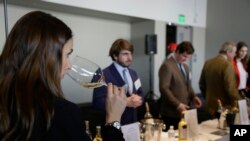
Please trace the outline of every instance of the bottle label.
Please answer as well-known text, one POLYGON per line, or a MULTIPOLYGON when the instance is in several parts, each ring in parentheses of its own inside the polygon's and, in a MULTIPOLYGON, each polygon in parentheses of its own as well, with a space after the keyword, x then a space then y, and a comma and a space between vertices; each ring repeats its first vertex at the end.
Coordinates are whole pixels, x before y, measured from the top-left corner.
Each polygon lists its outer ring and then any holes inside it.
POLYGON ((186 139, 187 137, 187 125, 184 125, 182 128, 182 129, 179 136, 181 137, 179 138, 186 139))
POLYGON ((170 138, 174 138, 175 136, 175 131, 170 129, 168 132, 168 137, 170 138))

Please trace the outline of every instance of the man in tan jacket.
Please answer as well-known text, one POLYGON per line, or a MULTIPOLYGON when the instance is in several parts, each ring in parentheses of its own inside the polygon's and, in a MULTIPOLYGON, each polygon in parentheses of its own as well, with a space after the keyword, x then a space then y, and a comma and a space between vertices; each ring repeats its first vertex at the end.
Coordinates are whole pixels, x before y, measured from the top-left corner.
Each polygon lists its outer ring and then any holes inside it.
POLYGON ((234 69, 232 65, 229 61, 233 59, 235 55, 236 50, 236 46, 234 43, 230 42, 225 42, 222 46, 219 52, 219 55, 213 58, 206 61, 203 67, 201 74, 199 83, 200 89, 206 100, 206 107, 207 111, 212 115, 210 116, 214 117, 218 107, 217 99, 221 100, 222 106, 227 108, 229 109, 235 105, 240 97, 237 90, 234 69))
POLYGON ((178 123, 180 120, 180 116, 182 112, 191 108, 197 108, 201 107, 202 103, 198 96, 196 96, 191 85, 190 76, 190 72, 189 68, 185 62, 191 57, 194 51, 193 45, 189 42, 188 41, 184 41, 178 45, 176 50, 174 54, 161 65, 159 72, 159 86, 161 94, 160 105, 160 113, 164 122, 165 123, 167 128, 171 125, 174 125, 175 130, 176 129, 178 128, 178 123))

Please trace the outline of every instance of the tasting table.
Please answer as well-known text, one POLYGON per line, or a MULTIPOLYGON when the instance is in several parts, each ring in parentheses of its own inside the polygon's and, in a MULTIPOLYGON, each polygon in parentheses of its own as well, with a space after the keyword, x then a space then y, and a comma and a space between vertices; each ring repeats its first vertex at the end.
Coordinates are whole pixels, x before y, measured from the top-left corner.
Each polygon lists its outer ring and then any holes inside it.
MULTIPOLYGON (((198 129, 199 129, 198 133, 193 137, 190 139, 187 140, 190 141, 229 141, 229 129, 227 128, 226 130, 218 129, 218 121, 217 119, 214 119, 210 120, 204 121, 198 125, 198 129)), ((162 132, 161 137, 161 141, 178 141, 178 130, 175 130, 175 138, 173 139, 168 138, 168 133, 166 132, 162 132)))

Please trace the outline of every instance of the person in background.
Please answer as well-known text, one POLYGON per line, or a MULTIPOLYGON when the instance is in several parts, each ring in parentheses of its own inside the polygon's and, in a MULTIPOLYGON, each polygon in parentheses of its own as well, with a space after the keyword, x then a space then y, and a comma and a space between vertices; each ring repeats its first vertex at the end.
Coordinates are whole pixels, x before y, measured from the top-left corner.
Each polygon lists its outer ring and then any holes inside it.
MULTIPOLYGON (((83 122, 81 118, 79 106, 65 99, 64 98, 61 86, 61 80, 71 67, 69 57, 73 50, 73 44, 72 31, 67 25, 57 18, 47 13, 40 11, 33 11, 26 14, 17 21, 10 32, 7 38, 0 56, 0 133, 0 140, 3 141, 65 141, 90 141, 90 138, 86 135, 83 122)), ((120 141, 124 141, 122 132, 111 125, 112 122, 117 121, 119 122, 126 105, 125 90, 108 83, 107 97, 106 100, 107 126, 104 127, 104 141, 109 141, 113 139, 120 141)))
POLYGON ((193 108, 200 108, 202 105, 201 101, 197 95, 195 94, 191 85, 191 82, 189 74, 190 71, 189 68, 185 62, 190 59, 194 51, 193 45, 188 41, 183 41, 178 45, 176 50, 172 56, 164 62, 162 64, 159 70, 159 88, 161 93, 160 104, 160 113, 165 124, 166 124, 167 130, 170 125, 173 125, 176 130, 181 117, 181 113, 186 110, 193 108))
POLYGON ((206 102, 206 109, 211 116, 210 118, 215 118, 215 114, 218 108, 218 104, 217 99, 221 100, 222 106, 226 108, 231 108, 236 105, 235 101, 240 99, 236 85, 235 74, 235 72, 233 66, 230 62, 234 59, 236 51, 236 45, 232 42, 225 42, 221 47, 220 52, 219 50, 219 55, 213 58, 206 61, 203 67, 200 78, 199 82, 199 86, 202 94, 205 98, 206 102))
POLYGON ((171 57, 171 55, 172 57, 175 51, 176 51, 177 45, 175 42, 172 42, 168 45, 167 50, 168 52, 167 59, 171 57))
POLYGON ((244 97, 248 95, 247 92, 247 84, 248 74, 247 70, 248 56, 248 47, 246 43, 244 42, 238 42, 237 45, 236 55, 232 61, 231 62, 232 66, 233 65, 235 72, 237 88, 238 88, 239 94, 243 96, 244 97))
MULTIPOLYGON (((104 76, 106 83, 112 83, 120 87, 124 86, 126 87, 127 105, 127 106, 122 116, 121 121, 122 125, 129 124, 137 121, 137 110, 139 106, 141 106, 144 100, 144 95, 142 89, 141 82, 137 74, 133 69, 129 68, 130 64, 132 63, 133 45, 126 40, 124 39, 118 39, 113 42, 109 52, 109 56, 112 58, 113 62, 110 66, 106 67, 103 71, 104 76)), ((104 111, 105 112, 104 106, 105 104, 106 90, 105 86, 94 89, 92 102, 93 106, 104 111)))

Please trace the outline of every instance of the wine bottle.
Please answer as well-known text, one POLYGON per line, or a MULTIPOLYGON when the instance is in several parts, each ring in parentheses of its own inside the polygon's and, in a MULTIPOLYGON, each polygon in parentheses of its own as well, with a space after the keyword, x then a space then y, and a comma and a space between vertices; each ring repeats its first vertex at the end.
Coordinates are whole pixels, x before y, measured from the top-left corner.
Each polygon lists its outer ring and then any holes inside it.
POLYGON ((238 102, 239 101, 235 100, 233 105, 229 113, 228 113, 226 118, 228 126, 232 125, 233 124, 241 124, 240 119, 240 115, 239 111, 238 102))
POLYGON ((220 117, 222 112, 223 112, 223 107, 220 99, 217 100, 218 106, 217 110, 215 114, 215 115, 218 120, 219 120, 220 117))
POLYGON ((153 119, 151 114, 150 111, 149 106, 147 102, 145 102, 146 110, 146 112, 144 116, 145 123, 150 124, 154 124, 154 119, 153 119))
POLYGON ((174 127, 175 126, 171 125, 168 131, 168 138, 171 139, 171 140, 175 138, 175 134, 174 127))
POLYGON ((225 130, 227 126, 227 123, 226 118, 229 111, 230 110, 226 109, 221 113, 221 115, 219 119, 219 128, 225 130))
POLYGON ((89 121, 87 120, 85 120, 85 124, 86 130, 85 131, 86 133, 90 138, 92 141, 92 136, 89 126, 89 121))
POLYGON ((144 119, 148 119, 152 118, 152 115, 151 115, 149 107, 148 102, 145 102, 146 112, 144 116, 144 119))
POLYGON ((182 112, 181 115, 181 120, 179 121, 178 128, 179 137, 179 141, 187 141, 187 122, 185 120, 184 116, 184 112, 182 112))
POLYGON ((234 104, 232 108, 232 112, 235 113, 239 113, 238 102, 239 101, 234 101, 234 104))
POLYGON ((96 134, 94 139, 92 140, 95 141, 103 141, 101 134, 101 126, 96 126, 96 134))

